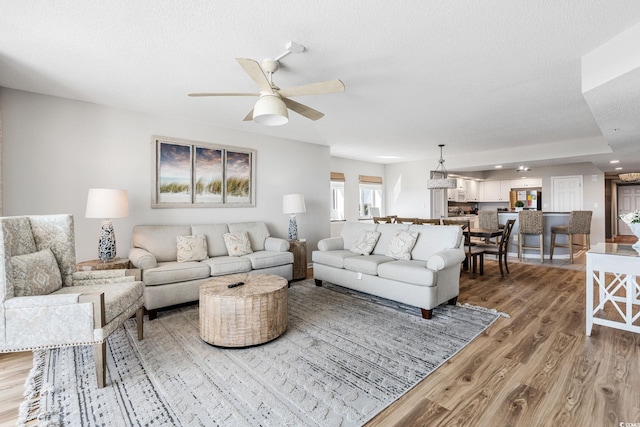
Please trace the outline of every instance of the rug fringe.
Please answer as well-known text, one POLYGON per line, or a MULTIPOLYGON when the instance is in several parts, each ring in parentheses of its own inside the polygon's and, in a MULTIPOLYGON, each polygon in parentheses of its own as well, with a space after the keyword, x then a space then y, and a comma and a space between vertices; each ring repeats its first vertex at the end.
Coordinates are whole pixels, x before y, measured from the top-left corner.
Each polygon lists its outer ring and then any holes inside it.
POLYGON ((510 315, 506 313, 497 311, 496 309, 492 309, 479 306, 477 306, 466 303, 465 304, 457 303, 458 306, 472 309, 484 312, 492 313, 500 316, 501 317, 509 319, 510 315))
POLYGON ((37 418, 40 405, 39 401, 43 378, 45 354, 45 350, 39 350, 37 351, 33 351, 33 365, 29 373, 25 382, 25 390, 23 394, 24 400, 19 407, 17 426, 25 426, 27 422, 33 421, 37 418))

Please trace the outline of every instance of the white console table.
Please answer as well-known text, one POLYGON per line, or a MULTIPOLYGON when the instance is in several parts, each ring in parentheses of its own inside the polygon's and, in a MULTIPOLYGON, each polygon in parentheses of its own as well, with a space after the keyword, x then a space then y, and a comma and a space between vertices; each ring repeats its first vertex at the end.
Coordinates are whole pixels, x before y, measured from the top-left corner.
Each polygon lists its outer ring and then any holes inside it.
POLYGON ((600 243, 590 248, 586 255, 587 260, 586 267, 586 336, 590 335, 594 324, 640 333, 640 285, 637 280, 640 275, 640 255, 629 245, 610 243, 600 243), (606 306, 608 318, 596 317, 606 306), (597 287, 598 300, 594 301, 594 287, 597 287))

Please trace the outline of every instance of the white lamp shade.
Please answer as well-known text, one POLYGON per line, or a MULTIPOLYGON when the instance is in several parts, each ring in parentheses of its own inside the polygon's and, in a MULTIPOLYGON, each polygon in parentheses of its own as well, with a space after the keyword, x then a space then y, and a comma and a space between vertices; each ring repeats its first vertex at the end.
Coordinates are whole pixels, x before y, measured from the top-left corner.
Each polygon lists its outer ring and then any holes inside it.
POLYGON ((253 120, 257 123, 262 125, 273 126, 283 125, 288 123, 288 114, 286 105, 279 96, 272 94, 263 94, 255 104, 253 112, 253 120))
POLYGON ((283 214, 293 214, 306 212, 306 209, 303 194, 291 194, 283 196, 283 214))
POLYGON ((85 217, 88 218, 119 218, 128 216, 128 197, 127 190, 103 189, 95 189, 89 189, 85 217))

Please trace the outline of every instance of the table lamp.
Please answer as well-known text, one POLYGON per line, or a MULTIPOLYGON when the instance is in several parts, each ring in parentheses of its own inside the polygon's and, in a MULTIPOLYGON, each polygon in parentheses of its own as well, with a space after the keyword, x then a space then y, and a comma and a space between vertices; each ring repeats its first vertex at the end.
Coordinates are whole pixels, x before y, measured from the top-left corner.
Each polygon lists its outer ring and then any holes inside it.
POLYGON ((288 239, 294 241, 298 241, 298 235, 296 218, 295 213, 301 213, 306 212, 304 197, 302 194, 289 194, 283 196, 283 214, 290 214, 289 228, 288 233, 288 239))
POLYGON ((113 260, 116 255, 116 241, 113 226, 111 219, 124 217, 128 216, 128 201, 127 190, 121 190, 94 188, 89 190, 85 216, 87 218, 101 218, 103 219, 98 248, 98 256, 101 261, 106 262, 113 260))

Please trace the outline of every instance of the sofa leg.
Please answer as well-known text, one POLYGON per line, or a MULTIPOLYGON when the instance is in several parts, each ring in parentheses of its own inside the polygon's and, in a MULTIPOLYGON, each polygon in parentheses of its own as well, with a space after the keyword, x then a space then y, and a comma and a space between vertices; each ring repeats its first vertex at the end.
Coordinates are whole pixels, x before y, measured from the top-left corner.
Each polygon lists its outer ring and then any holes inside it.
POLYGON ((144 311, 144 307, 140 307, 136 312, 136 316, 137 330, 138 340, 142 340, 143 338, 143 327, 144 311))
POLYGON ((153 310, 146 310, 148 314, 149 319, 150 321, 156 319, 157 317, 157 310, 155 309, 151 309, 153 310))
POLYGON ((322 286, 322 280, 316 279, 314 279, 316 287, 317 286, 322 286))
POLYGON ((456 305, 457 303, 457 297, 458 296, 454 297, 448 300, 448 305, 456 305))
POLYGON ((421 308, 422 316, 425 319, 431 319, 432 317, 432 310, 430 309, 425 309, 421 308))
POLYGON ((102 388, 105 386, 106 378, 106 340, 100 344, 94 344, 94 355, 96 371, 97 385, 98 388, 102 388))

